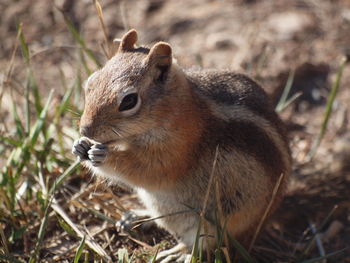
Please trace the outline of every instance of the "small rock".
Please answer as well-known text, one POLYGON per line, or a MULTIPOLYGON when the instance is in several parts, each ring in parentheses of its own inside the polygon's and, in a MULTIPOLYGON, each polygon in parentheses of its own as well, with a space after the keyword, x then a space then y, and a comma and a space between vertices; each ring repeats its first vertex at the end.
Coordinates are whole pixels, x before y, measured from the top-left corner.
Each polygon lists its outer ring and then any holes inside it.
POLYGON ((346 20, 348 21, 346 22, 350 22, 350 9, 346 9, 342 11, 341 14, 342 18, 346 20))
POLYGON ((233 41, 229 36, 228 33, 213 33, 208 36, 206 40, 206 47, 211 50, 216 49, 226 49, 234 47, 235 45, 233 41))
POLYGON ((328 228, 323 234, 323 239, 326 243, 327 242, 331 241, 334 237, 338 235, 338 234, 344 227, 343 223, 337 220, 336 220, 332 222, 328 228))
POLYGON ((275 33, 276 33, 278 38, 282 40, 288 40, 293 38, 295 34, 302 32, 310 28, 315 25, 313 18, 309 15, 304 13, 288 11, 288 12, 273 14, 270 16, 267 23, 269 28, 275 33))

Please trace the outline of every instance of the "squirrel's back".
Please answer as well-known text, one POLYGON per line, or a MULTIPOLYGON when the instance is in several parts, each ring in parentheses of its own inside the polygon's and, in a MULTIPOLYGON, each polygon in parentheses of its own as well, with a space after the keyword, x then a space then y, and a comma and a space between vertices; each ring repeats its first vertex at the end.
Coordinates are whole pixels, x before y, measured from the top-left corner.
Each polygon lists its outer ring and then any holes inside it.
POLYGON ((284 125, 274 110, 265 91, 254 81, 245 75, 227 71, 209 70, 205 71, 188 71, 186 72, 190 86, 195 94, 199 99, 199 107, 208 108, 207 123, 207 129, 213 131, 209 136, 214 145, 219 145, 224 148, 230 145, 235 148, 251 154, 260 160, 266 169, 273 168, 277 177, 286 170, 285 169, 290 166, 290 154, 286 132, 284 125))

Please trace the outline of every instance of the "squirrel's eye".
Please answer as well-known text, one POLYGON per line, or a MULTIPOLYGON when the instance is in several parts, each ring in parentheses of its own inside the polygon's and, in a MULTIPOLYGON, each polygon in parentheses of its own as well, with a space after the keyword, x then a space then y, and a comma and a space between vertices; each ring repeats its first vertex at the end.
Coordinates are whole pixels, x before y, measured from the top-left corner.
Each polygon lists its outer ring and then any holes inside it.
POLYGON ((129 110, 133 108, 137 105, 138 99, 138 94, 136 93, 132 93, 127 95, 122 99, 122 101, 119 106, 119 111, 124 111, 129 110))

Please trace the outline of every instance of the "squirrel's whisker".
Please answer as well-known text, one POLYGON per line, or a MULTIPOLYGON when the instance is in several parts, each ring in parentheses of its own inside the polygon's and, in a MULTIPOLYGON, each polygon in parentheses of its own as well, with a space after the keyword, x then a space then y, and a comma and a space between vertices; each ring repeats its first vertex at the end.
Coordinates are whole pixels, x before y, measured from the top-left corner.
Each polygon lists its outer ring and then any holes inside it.
POLYGON ((120 133, 114 128, 113 127, 111 128, 114 133, 120 137, 122 137, 120 133))

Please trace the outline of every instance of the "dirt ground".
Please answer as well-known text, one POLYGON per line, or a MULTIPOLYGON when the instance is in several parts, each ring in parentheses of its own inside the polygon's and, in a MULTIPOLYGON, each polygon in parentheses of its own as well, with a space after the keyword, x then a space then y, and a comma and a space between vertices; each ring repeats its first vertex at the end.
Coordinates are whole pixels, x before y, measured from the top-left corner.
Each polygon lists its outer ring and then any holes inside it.
MULTIPOLYGON (((185 68, 195 67, 229 69, 240 71, 253 77, 267 90, 276 104, 281 95, 290 73, 295 72, 291 95, 302 92, 301 96, 280 114, 288 126, 294 162, 294 170, 287 195, 278 211, 269 223, 255 247, 254 253, 261 262, 295 262, 311 235, 310 226, 322 227, 318 236, 326 254, 347 248, 344 252, 327 259, 327 262, 350 262, 350 126, 349 122, 350 82, 350 66, 346 66, 326 134, 314 158, 310 161, 307 156, 321 128, 326 102, 342 58, 350 55, 350 0, 296 0, 257 1, 251 0, 172 0, 166 1, 158 0, 130 1, 100 0, 109 39, 120 37, 128 28, 136 28, 139 34, 139 44, 151 44, 162 39, 170 43, 178 63, 185 68)), ((49 89, 54 88, 58 97, 62 94, 62 84, 59 80, 61 69, 70 83, 74 81, 74 75, 79 63, 77 59, 77 44, 69 32, 62 16, 61 9, 70 18, 81 33, 90 49, 94 51, 101 61, 105 60, 100 48, 104 37, 92 1, 0 0, 0 68, 2 73, 7 69, 15 41, 17 20, 23 23, 23 30, 33 56, 32 62, 42 94, 47 94, 49 89)), ((107 244, 106 249, 115 260, 118 248, 125 247, 139 252, 138 259, 142 263, 142 253, 157 243, 173 242, 167 233, 154 230, 150 233, 141 233, 141 237, 131 239, 118 233, 112 225, 92 216, 89 210, 74 206, 69 212, 75 220, 89 229, 101 244, 107 244), (75 211, 84 211, 77 215, 75 211)), ((85 208, 90 206, 116 220, 120 217, 114 210, 115 199, 107 186, 93 184, 89 176, 82 173, 77 181, 71 184, 102 194, 93 197, 85 192, 77 193, 84 202, 85 208)), ((68 260, 77 241, 62 233, 57 223, 51 226, 46 238, 43 259, 61 261, 68 260)), ((138 207, 136 197, 115 187, 111 187, 125 208, 138 207)), ((14 74, 19 78, 25 74, 21 54, 17 52, 14 58, 14 74)), ((320 246, 313 245, 308 258, 320 256, 320 246)), ((72 190, 61 194, 58 199, 73 195, 72 190)), ((3 111, 4 122, 10 116, 3 111)), ((26 248, 18 247, 18 255, 26 248)))

